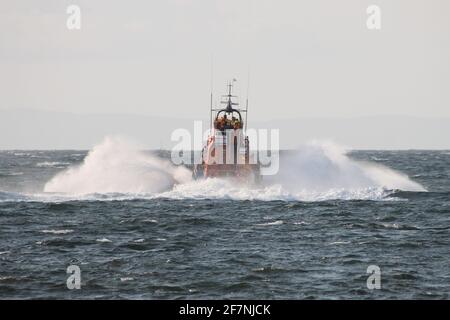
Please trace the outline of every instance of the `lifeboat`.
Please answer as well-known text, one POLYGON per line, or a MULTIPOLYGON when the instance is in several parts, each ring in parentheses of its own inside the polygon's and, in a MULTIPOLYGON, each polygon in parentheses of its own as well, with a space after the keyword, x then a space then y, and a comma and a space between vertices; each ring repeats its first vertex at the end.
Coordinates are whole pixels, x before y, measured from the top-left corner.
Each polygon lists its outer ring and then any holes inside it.
POLYGON ((234 80, 228 84, 228 94, 223 96, 224 100, 220 104, 225 104, 225 108, 213 109, 211 104, 211 131, 205 145, 202 150, 201 163, 194 166, 193 175, 195 179, 231 177, 252 182, 257 182, 261 179, 260 170, 260 165, 257 163, 256 156, 250 153, 250 141, 246 134, 247 126, 248 101, 245 109, 239 109, 239 104, 233 100, 238 98, 232 94, 234 80), (245 114, 245 119, 242 115, 245 114))

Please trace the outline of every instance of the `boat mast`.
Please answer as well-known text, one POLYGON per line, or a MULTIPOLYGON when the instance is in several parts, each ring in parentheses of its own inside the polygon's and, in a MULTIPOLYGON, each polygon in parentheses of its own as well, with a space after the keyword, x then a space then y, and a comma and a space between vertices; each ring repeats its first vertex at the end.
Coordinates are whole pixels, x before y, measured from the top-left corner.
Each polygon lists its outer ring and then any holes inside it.
POLYGON ((210 132, 212 132, 212 122, 213 104, 213 56, 211 56, 211 68, 210 91, 210 132))
POLYGON ((249 91, 250 75, 250 71, 248 67, 247 87, 247 94, 246 101, 245 118, 245 132, 247 132, 247 128, 248 122, 247 123, 248 118, 248 114, 249 96, 249 91))

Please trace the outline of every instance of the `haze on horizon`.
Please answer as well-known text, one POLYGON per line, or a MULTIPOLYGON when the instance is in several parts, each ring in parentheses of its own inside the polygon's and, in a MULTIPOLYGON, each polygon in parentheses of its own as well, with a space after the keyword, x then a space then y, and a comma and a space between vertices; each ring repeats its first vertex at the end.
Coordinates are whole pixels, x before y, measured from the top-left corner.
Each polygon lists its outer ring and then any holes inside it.
MULTIPOLYGON (((236 92, 244 103, 247 90, 247 76, 250 69, 250 116, 252 121, 262 123, 275 119, 342 118, 363 117, 377 122, 378 116, 450 120, 450 21, 448 17, 450 2, 443 0, 378 0, 308 1, 280 0, 185 0, 114 2, 105 0, 42 0, 38 2, 0 0, 0 83, 1 89, 0 110, 14 112, 26 109, 79 114, 140 114, 150 117, 173 117, 179 119, 204 119, 208 117, 211 65, 214 69, 213 78, 215 101, 225 92, 227 80, 238 78, 236 92), (73 3, 81 8, 81 30, 67 30, 67 7, 73 3), (381 30, 367 30, 367 7, 373 3, 381 8, 381 30)), ((1 132, 0 140, 9 139, 0 146, 15 145, 15 136, 32 137, 37 127, 13 124, 1 132)), ((430 125, 421 133, 420 147, 434 147, 436 137, 448 134, 439 126, 430 125)), ((340 137, 350 137, 356 128, 341 127, 340 137)), ((403 139, 398 147, 415 148, 415 141, 403 139)), ((401 128, 417 133, 421 125, 401 128)), ((367 123, 383 132, 383 123, 367 123)), ((383 146, 383 135, 373 144, 383 146)), ((320 136, 320 127, 309 134, 320 136)), ((340 143, 352 144, 351 138, 340 143)))

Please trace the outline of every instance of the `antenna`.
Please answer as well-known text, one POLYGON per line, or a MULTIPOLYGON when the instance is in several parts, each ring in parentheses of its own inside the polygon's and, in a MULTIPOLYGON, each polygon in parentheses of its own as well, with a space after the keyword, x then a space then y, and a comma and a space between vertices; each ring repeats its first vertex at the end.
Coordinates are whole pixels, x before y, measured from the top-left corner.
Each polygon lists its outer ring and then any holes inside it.
POLYGON ((248 113, 249 97, 249 93, 250 75, 250 68, 248 67, 247 84, 247 92, 246 103, 246 107, 245 126, 245 130, 247 133, 248 126, 247 128, 248 113))
POLYGON ((210 132, 212 132, 212 121, 213 97, 213 56, 211 53, 211 73, 210 78, 211 76, 210 83, 210 132))

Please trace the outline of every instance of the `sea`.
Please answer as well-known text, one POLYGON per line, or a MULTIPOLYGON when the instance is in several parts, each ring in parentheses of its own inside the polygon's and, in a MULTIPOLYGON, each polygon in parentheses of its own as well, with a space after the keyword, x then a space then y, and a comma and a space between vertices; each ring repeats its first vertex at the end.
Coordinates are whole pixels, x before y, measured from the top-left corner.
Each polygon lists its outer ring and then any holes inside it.
POLYGON ((450 299, 450 151, 409 150, 397 151, 368 151, 348 150, 336 145, 315 143, 280 153, 277 174, 265 176, 259 184, 248 184, 226 179, 193 180, 189 165, 173 165, 170 151, 144 151, 126 142, 108 139, 91 150, 66 150, 62 151, 22 150, 0 151, 0 299, 450 299))

